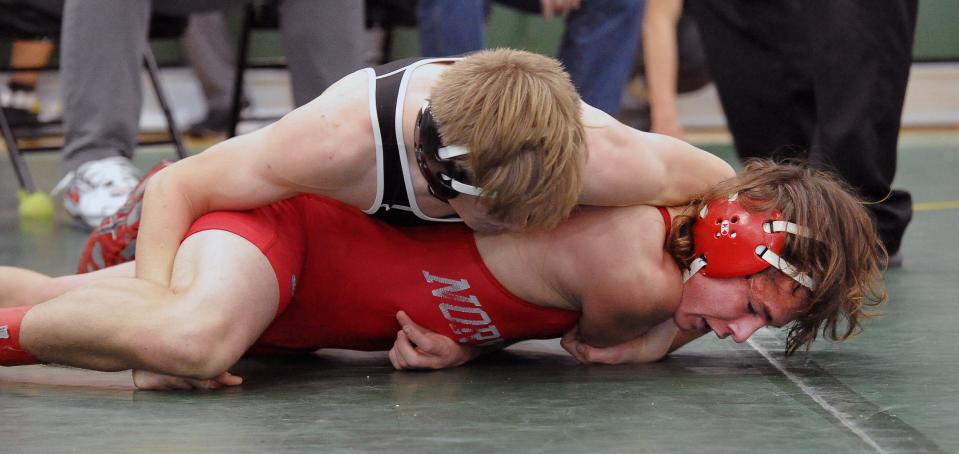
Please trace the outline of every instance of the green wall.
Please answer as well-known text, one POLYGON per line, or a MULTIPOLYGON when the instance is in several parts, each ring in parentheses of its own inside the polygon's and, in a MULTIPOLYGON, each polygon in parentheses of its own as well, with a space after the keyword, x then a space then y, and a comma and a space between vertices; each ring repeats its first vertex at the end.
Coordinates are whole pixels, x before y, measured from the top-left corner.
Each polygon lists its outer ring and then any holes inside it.
MULTIPOLYGON (((914 59, 918 61, 929 60, 944 60, 959 61, 959 2, 955 0, 920 0, 918 22, 914 50, 914 59)), ((877 7, 881 7, 882 0, 877 0, 877 7)))

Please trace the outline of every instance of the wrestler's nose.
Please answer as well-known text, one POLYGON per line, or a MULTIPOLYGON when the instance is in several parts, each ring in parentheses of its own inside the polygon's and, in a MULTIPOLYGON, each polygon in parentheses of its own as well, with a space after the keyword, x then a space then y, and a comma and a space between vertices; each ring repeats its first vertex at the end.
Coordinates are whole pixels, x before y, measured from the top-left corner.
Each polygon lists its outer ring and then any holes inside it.
POLYGON ((757 317, 751 317, 744 320, 739 320, 729 325, 729 328, 732 332, 733 340, 738 343, 744 342, 756 331, 765 325, 764 321, 757 317))

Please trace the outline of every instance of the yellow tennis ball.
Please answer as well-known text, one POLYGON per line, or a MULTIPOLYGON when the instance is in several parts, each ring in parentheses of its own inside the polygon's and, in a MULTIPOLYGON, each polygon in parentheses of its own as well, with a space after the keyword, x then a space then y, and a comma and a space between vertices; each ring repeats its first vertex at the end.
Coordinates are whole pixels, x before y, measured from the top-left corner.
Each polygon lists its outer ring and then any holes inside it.
POLYGON ((18 190, 19 206, 19 213, 22 219, 41 220, 51 220, 54 216, 54 203, 52 199, 48 194, 41 192, 28 193, 24 190, 18 190))

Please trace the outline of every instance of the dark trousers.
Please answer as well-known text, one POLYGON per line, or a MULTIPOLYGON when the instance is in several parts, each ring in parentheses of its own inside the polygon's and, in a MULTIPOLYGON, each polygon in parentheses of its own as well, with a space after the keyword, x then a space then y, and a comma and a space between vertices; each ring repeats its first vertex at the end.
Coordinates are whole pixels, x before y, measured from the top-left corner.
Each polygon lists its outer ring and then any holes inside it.
MULTIPOLYGON (((566 27, 560 46, 558 58, 562 61, 582 99, 592 106, 614 115, 618 112, 622 94, 631 74, 641 29, 641 17, 646 0, 590 0, 582 3, 580 8, 569 13, 565 20, 566 27)), ((486 46, 485 33, 485 9, 488 4, 487 0, 419 0, 417 6, 422 56, 433 57, 455 55, 482 49, 486 46)), ((526 12, 537 13, 541 12, 539 0, 494 0, 497 2, 526 12)))
POLYGON ((689 0, 685 3, 700 27, 710 67, 740 157, 806 158, 812 165, 837 171, 869 203, 868 207, 876 219, 880 237, 891 255, 898 251, 905 228, 913 215, 910 193, 890 188, 896 171, 897 144, 902 108, 911 62, 918 0, 758 0, 689 0))

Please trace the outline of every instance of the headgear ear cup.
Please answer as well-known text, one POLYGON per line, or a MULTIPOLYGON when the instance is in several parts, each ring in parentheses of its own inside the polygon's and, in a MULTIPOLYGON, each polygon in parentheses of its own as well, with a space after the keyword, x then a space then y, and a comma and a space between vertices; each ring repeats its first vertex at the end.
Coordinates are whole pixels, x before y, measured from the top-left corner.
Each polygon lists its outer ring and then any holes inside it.
POLYGON ((813 289, 812 279, 808 276, 797 272, 796 268, 780 257, 785 243, 787 233, 804 234, 804 229, 790 222, 783 221, 781 212, 774 210, 763 212, 749 212, 738 202, 738 193, 727 198, 714 200, 701 210, 693 227, 694 254, 696 258, 687 273, 687 279, 700 270, 707 277, 727 278, 752 275, 774 266, 808 288, 813 289))
POLYGON ((433 117, 429 103, 424 103, 417 116, 414 131, 414 149, 419 169, 426 180, 431 194, 445 202, 461 194, 478 195, 483 193, 482 189, 472 185, 467 175, 456 164, 454 158, 470 153, 465 147, 445 146, 439 134, 438 126, 433 117))

